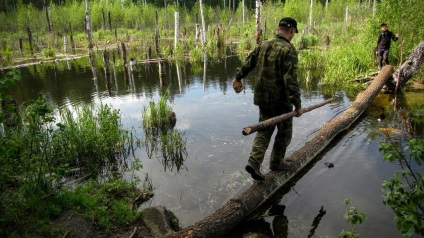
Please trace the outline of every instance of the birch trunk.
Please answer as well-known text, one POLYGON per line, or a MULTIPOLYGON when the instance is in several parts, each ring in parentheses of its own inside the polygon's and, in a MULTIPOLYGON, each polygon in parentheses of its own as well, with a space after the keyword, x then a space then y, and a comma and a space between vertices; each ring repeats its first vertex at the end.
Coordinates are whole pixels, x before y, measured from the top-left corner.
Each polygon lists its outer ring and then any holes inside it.
POLYGON ((174 37, 174 48, 176 48, 178 43, 179 37, 180 26, 179 23, 179 14, 178 12, 174 12, 175 22, 175 27, 174 32, 175 30, 174 37))
POLYGON ((242 21, 243 27, 245 24, 245 5, 244 0, 242 0, 242 21))
POLYGON ((256 8, 255 12, 256 18, 256 44, 259 44, 260 42, 261 35, 260 18, 261 17, 260 14, 261 2, 260 0, 256 0, 256 8))
POLYGON ((349 8, 350 7, 346 6, 345 20, 346 23, 348 23, 349 16, 348 18, 349 15, 348 12, 350 11, 348 10, 349 8))
POLYGON ((311 0, 310 3, 310 13, 309 20, 310 20, 309 24, 311 28, 312 29, 313 24, 312 26, 313 20, 313 0, 311 0))
POLYGON ((206 44, 206 29, 204 17, 203 10, 203 1, 201 0, 199 0, 200 5, 200 9, 202 25, 202 35, 201 33, 202 45, 205 46, 206 44))
POLYGON ((372 16, 374 17, 377 10, 376 7, 376 0, 374 0, 373 3, 373 12, 372 16))

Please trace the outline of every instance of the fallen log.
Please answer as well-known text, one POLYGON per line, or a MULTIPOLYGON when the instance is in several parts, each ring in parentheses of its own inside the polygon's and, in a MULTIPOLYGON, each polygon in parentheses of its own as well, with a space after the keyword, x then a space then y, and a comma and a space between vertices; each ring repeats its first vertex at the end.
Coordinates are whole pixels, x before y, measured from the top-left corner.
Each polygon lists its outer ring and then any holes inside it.
POLYGON ((402 88, 413 76, 414 74, 418 72, 421 66, 421 65, 424 61, 424 41, 421 41, 414 49, 402 65, 403 66, 399 67, 393 75, 393 80, 389 81, 387 85, 389 89, 394 90, 398 84, 398 88, 402 88))
MULTIPOLYGON (((242 134, 246 136, 247 135, 251 134, 257 131, 268 127, 293 117, 297 115, 297 111, 293 111, 288 113, 287 113, 271 118, 243 128, 242 134)), ((315 109, 325 105, 333 101, 334 99, 332 99, 334 98, 328 99, 323 102, 304 108, 301 109, 302 113, 308 112, 315 109)))
POLYGON ((166 235, 167 238, 172 238, 215 237, 224 237, 231 229, 268 200, 276 192, 298 173, 319 154, 323 151, 338 134, 347 129, 356 121, 379 93, 393 73, 393 68, 389 65, 385 65, 371 85, 363 92, 359 93, 355 101, 340 117, 333 119, 327 123, 320 129, 315 137, 309 141, 301 148, 285 159, 285 162, 291 164, 289 171, 276 172, 272 171, 265 175, 266 179, 262 182, 256 182, 249 188, 239 196, 228 201, 224 206, 202 220, 178 232, 166 235))
MULTIPOLYGON (((0 67, 0 70, 5 70, 15 68, 19 68, 42 64, 56 62, 63 61, 74 60, 85 57, 86 56, 76 56, 60 58, 61 57, 60 55, 56 55, 56 57, 52 59, 40 60, 35 62, 25 63, 17 65, 4 67, 0 67)), ((32 59, 30 60, 35 60, 36 59, 32 59)), ((31 59, 27 59, 29 60, 31 59)))

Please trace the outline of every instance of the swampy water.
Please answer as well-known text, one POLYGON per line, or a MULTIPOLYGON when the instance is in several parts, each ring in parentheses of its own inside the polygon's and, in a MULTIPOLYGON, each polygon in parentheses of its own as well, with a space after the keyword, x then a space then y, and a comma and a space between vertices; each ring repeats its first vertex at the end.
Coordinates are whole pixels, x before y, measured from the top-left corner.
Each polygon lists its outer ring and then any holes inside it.
MULTIPOLYGON (((36 99, 39 93, 44 93, 55 107, 66 107, 74 101, 83 102, 107 103, 121 112, 122 122, 127 129, 134 128, 137 137, 143 138, 142 117, 143 108, 153 101, 158 102, 162 94, 169 85, 168 100, 177 116, 176 129, 186 141, 186 154, 181 169, 163 167, 160 154, 150 160, 144 147, 137 149, 135 156, 140 159, 144 167, 135 173, 142 178, 148 173, 155 189, 154 196, 144 207, 160 205, 167 207, 179 218, 183 227, 191 225, 214 212, 231 199, 245 191, 254 182, 244 169, 255 134, 243 137, 242 128, 258 121, 258 108, 253 105, 252 87, 254 80, 252 75, 244 80, 245 90, 238 94, 234 92, 231 85, 236 69, 241 64, 240 57, 228 57, 217 62, 212 60, 197 65, 163 62, 160 68, 163 74, 159 74, 159 65, 155 63, 146 64, 139 62, 130 70, 129 76, 125 78, 121 67, 112 67, 110 81, 105 79, 103 69, 97 68, 97 78, 93 80, 93 73, 86 58, 75 60, 48 63, 21 68, 22 80, 10 90, 21 105, 36 99)), ((348 230, 352 227, 346 223, 346 208, 343 199, 350 198, 357 209, 368 217, 364 223, 354 227, 362 237, 401 237, 394 220, 394 214, 389 207, 382 205, 381 183, 391 178, 400 166, 382 160, 382 154, 378 149, 381 141, 385 141, 385 135, 378 129, 384 127, 403 127, 399 115, 392 113, 381 122, 377 120, 384 108, 390 107, 391 95, 381 95, 371 106, 354 126, 336 138, 332 145, 262 209, 254 219, 244 222, 234 229, 227 237, 242 237, 248 233, 267 235, 262 237, 338 237, 342 229, 348 230), (333 163, 335 167, 327 168, 326 162, 333 163), (319 212, 322 207, 326 214, 319 212)), ((300 148, 328 121, 344 112, 354 99, 341 90, 325 94, 318 83, 321 76, 301 69, 299 80, 302 86, 302 103, 304 107, 319 103, 331 97, 336 99, 334 103, 322 107, 294 119, 294 134, 286 156, 300 148)), ((270 150, 268 150, 262 168, 263 173, 268 172, 270 150)), ((407 136, 398 135, 396 140, 405 141, 407 136)))

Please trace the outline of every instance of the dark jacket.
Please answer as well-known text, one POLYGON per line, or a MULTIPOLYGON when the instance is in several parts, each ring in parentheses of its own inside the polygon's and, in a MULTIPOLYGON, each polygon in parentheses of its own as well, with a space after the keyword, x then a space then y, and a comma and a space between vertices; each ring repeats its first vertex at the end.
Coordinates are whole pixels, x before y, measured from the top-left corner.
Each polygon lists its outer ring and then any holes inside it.
POLYGON ((237 71, 236 75, 236 79, 240 79, 245 78, 257 65, 257 75, 255 80, 254 93, 254 104, 262 108, 275 109, 282 109, 286 112, 292 111, 294 104, 296 110, 301 109, 301 101, 299 84, 297 80, 298 58, 297 53, 293 45, 282 34, 278 33, 273 39, 262 42, 254 51, 249 54, 246 60, 237 71))
POLYGON ((377 48, 378 50, 385 49, 390 49, 391 40, 396 41, 398 40, 398 36, 397 38, 391 31, 387 30, 388 31, 384 31, 379 35, 377 43, 377 48))

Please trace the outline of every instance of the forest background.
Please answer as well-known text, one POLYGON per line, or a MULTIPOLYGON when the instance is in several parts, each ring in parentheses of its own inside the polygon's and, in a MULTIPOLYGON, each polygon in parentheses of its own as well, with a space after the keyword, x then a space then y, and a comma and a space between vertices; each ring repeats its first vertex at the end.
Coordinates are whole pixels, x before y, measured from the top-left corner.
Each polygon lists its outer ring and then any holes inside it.
MULTIPOLYGON (((358 75, 377 71, 375 50, 381 22, 387 23, 390 31, 400 34, 400 40, 392 45, 390 59, 391 65, 398 65, 424 37, 424 30, 421 26, 424 13, 419 10, 424 4, 420 0, 354 1, 330 1, 289 0, 285 1, 267 1, 262 3, 260 16, 261 40, 273 37, 277 23, 282 17, 291 16, 299 22, 300 35, 294 38, 293 43, 300 51, 300 66, 306 68, 325 68, 325 74, 322 79, 323 84, 339 84, 351 80, 358 75), (327 44, 332 45, 325 51, 327 44)), ((255 1, 203 1, 203 15, 206 28, 206 44, 201 44, 196 34, 196 24, 201 25, 200 1, 121 1, 109 0, 107 1, 89 1, 88 5, 93 36, 93 43, 99 51, 107 47, 116 47, 116 42, 124 42, 129 50, 134 49, 142 50, 143 54, 136 57, 138 59, 148 58, 149 48, 154 48, 156 28, 159 32, 160 40, 158 51, 153 51, 153 57, 182 58, 201 62, 203 49, 213 57, 219 54, 219 46, 235 43, 242 58, 256 45, 256 28, 255 1), (178 43, 174 48, 174 12, 178 12, 180 29, 178 43)), ((85 1, 21 1, 3 0, 0 6, 0 65, 11 65, 11 59, 31 57, 28 35, 28 28, 33 33, 35 57, 39 51, 39 58, 57 56, 64 52, 64 36, 73 35, 76 49, 81 49, 85 53, 88 46, 85 22, 85 1), (24 39, 21 52, 18 38, 24 39)))

